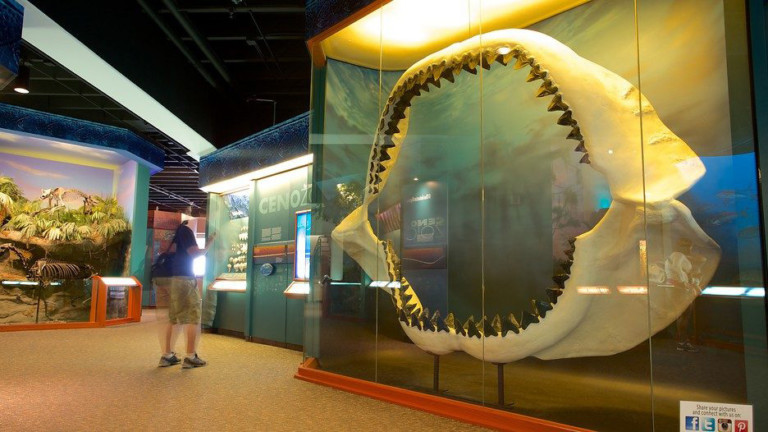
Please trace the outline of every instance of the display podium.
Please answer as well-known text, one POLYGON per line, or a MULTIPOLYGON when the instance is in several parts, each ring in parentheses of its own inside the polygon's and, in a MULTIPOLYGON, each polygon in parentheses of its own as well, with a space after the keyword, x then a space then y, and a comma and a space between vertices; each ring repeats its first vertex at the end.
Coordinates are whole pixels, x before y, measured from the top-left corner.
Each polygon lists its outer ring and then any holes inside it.
POLYGON ((93 296, 96 300, 91 310, 91 321, 95 323, 97 327, 101 327, 140 321, 141 317, 141 307, 142 285, 135 277, 109 277, 93 276, 93 296))
MULTIPOLYGON (((40 330, 82 328, 94 328, 140 321, 141 315, 142 284, 134 277, 110 277, 94 276, 83 281, 90 282, 90 297, 82 303, 90 303, 90 309, 86 311, 88 318, 76 321, 65 321, 55 320, 38 322, 0 325, 0 332, 9 331, 40 330)), ((37 289, 38 282, 32 281, 3 281, 0 285, 6 290, 13 288, 37 289)), ((47 313, 48 305, 39 306, 39 316, 44 317, 47 313)), ((60 285, 60 282, 53 282, 49 285, 60 285)))

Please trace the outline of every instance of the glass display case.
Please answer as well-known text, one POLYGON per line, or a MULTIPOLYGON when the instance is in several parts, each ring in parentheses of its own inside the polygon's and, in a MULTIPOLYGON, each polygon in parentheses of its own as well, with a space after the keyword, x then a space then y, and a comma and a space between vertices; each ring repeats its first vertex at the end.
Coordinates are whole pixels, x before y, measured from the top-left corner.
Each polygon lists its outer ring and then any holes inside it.
POLYGON ((767 371, 763 243, 745 2, 714 0, 601 0, 520 2, 509 0, 374 1, 367 15, 356 17, 310 41, 313 54, 311 151, 315 154, 312 235, 333 239, 328 251, 329 273, 312 268, 304 351, 327 372, 482 405, 560 423, 596 430, 676 430, 689 418, 710 416, 684 412, 687 403, 733 404, 753 410, 755 424, 767 423, 768 391, 761 383, 767 371))
POLYGON ((248 256, 249 204, 251 192, 250 187, 239 191, 216 196, 212 199, 217 201, 223 211, 217 212, 218 219, 208 226, 218 234, 218 240, 215 246, 212 263, 214 281, 209 288, 213 290, 236 291, 246 291, 246 272, 248 265, 248 256))

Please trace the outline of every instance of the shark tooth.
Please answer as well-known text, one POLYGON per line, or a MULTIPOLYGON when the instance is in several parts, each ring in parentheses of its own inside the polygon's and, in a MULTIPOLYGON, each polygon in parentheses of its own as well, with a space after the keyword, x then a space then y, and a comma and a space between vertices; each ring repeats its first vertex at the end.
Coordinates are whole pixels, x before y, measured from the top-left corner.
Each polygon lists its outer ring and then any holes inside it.
POLYGON ((514 66, 513 66, 515 70, 518 70, 528 65, 529 64, 528 59, 528 53, 524 50, 519 50, 516 55, 517 59, 517 60, 514 66))
POLYGON ((559 289, 553 288, 547 288, 546 291, 547 295, 553 305, 557 303, 557 299, 561 294, 562 296, 562 290, 558 288, 559 289))
POLYGON ((448 329, 458 333, 455 317, 454 317, 453 313, 449 313, 445 319, 443 320, 445 325, 448 329))
POLYGON ((468 72, 473 74, 477 74, 477 72, 476 68, 471 67, 467 64, 463 65, 462 69, 468 72))
POLYGON ((409 316, 410 321, 410 325, 411 327, 415 327, 421 330, 421 328, 422 330, 420 318, 419 320, 420 311, 414 310, 413 310, 409 316))
POLYGON ((379 188, 377 187, 372 187, 371 192, 373 194, 378 194, 379 190, 379 188))
POLYGON ((443 73, 444 69, 444 66, 436 65, 435 65, 432 70, 432 76, 435 81, 439 81, 440 78, 443 73))
POLYGON ((477 327, 480 331, 484 337, 498 336, 499 334, 493 326, 490 320, 489 320, 484 316, 482 320, 477 324, 477 327))
POLYGON ((509 53, 502 55, 504 56, 500 56, 496 59, 506 67, 515 56, 514 52, 510 51, 509 53))
POLYGON ((539 318, 535 315, 527 311, 523 311, 522 314, 521 323, 521 327, 524 331, 528 326, 532 324, 539 323, 539 318))
POLYGON ((569 259, 573 259, 574 254, 575 250, 575 248, 570 248, 572 249, 565 250, 564 253, 569 259))
POLYGON ((554 276, 553 276, 552 280, 560 289, 564 289, 565 287, 565 281, 569 279, 571 277, 567 274, 558 274, 554 276))
POLYGON ((377 174, 374 174, 374 185, 377 185, 381 183, 382 181, 381 177, 377 174))
POLYGON ((532 67, 526 79, 526 82, 532 82, 536 80, 544 79, 546 77, 547 73, 546 71, 542 72, 539 67, 532 67))
POLYGON ((567 139, 571 139, 581 141, 583 141, 583 137, 581 133, 580 132, 580 127, 576 126, 573 126, 572 129, 566 138, 567 139))
POLYGON ((567 111, 569 107, 567 104, 562 101, 562 97, 560 94, 556 94, 548 106, 547 110, 551 112, 554 111, 567 111))
POLYGON ((479 330, 474 320, 474 316, 470 316, 468 320, 464 323, 463 328, 465 330, 466 334, 469 338, 475 337, 482 338, 482 334, 479 330))
POLYGON ((392 136, 386 135, 385 136, 384 142, 381 144, 381 148, 384 149, 392 148, 396 147, 396 145, 393 141, 391 137, 392 136))
POLYGON ((572 111, 568 110, 567 110, 557 119, 557 124, 565 126, 570 126, 574 124, 575 122, 572 118, 572 111))
POLYGON ((536 97, 542 97, 556 94, 559 88, 553 84, 551 80, 545 79, 539 89, 537 90, 536 97))
POLYGON ((402 322, 406 323, 409 327, 410 325, 410 321, 408 317, 403 309, 400 309, 398 316, 398 319, 402 322))
POLYGON ((502 323, 502 335, 505 336, 510 331, 518 335, 520 331, 520 325, 516 318, 515 318, 514 314, 510 313, 507 317, 502 323))
POLYGON ((390 120, 390 125, 392 121, 393 120, 398 121, 405 118, 406 116, 404 110, 395 110, 392 115, 392 120, 390 120))
POLYGON ((560 266, 568 273, 570 273, 570 270, 573 263, 573 260, 567 260, 560 266))
POLYGON ((448 80, 449 82, 454 83, 455 82, 454 73, 453 69, 448 68, 443 71, 441 77, 444 79, 448 80))
POLYGON ((426 81, 426 84, 431 84, 439 88, 441 87, 441 84, 438 76, 437 80, 431 77, 426 81))
POLYGON ((534 312, 536 315, 544 319, 547 312, 553 309, 552 304, 539 300, 533 299, 531 301, 534 312))
POLYGON ((587 153, 587 149, 586 149, 584 141, 580 141, 576 148, 573 150, 577 152, 587 153))
POLYGON ((585 153, 582 158, 581 158, 579 162, 582 163, 590 164, 589 154, 587 153, 585 153))
POLYGON ((482 56, 481 63, 482 67, 487 70, 490 70, 492 65, 495 61, 498 55, 495 51, 495 50, 487 52, 482 56))
POLYGON ((476 70, 477 65, 481 62, 478 55, 473 54, 468 58, 467 63, 469 69, 476 70))
POLYGON ((385 171, 386 169, 383 165, 379 164, 376 170, 376 172, 380 173, 385 171))
POLYGON ((380 152, 379 161, 382 162, 386 161, 391 159, 391 157, 388 153, 386 149, 382 149, 380 152))
POLYGON ((498 335, 502 335, 503 331, 503 326, 502 321, 499 315, 497 314, 496 314, 490 324, 493 328, 497 336, 498 335))
POLYGON ((444 320, 442 320, 440 315, 439 310, 435 312, 435 313, 431 319, 431 321, 432 325, 436 332, 450 332, 450 331, 444 320))

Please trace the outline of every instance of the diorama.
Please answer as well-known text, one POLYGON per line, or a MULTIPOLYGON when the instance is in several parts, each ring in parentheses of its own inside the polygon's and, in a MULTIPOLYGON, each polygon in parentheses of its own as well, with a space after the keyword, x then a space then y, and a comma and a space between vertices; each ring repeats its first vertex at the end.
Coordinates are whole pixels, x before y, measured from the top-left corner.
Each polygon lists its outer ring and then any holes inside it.
POLYGON ((79 167, 75 165, 4 153, 0 162, 0 199, 2 206, 3 224, 0 228, 0 245, 4 258, 0 263, 0 277, 3 281, 4 294, 13 300, 4 302, 3 323, 17 323, 47 321, 87 321, 90 313, 90 284, 83 281, 93 274, 122 274, 126 267, 125 256, 130 243, 130 226, 123 209, 112 194, 113 173, 104 169, 79 167), (36 285, 13 284, 16 281, 34 281, 36 285), (110 190, 96 189, 105 184, 110 190), (54 281, 61 281, 56 285, 50 285, 54 281))
MULTIPOLYGON (((137 192, 137 179, 148 179, 147 161, 122 151, 35 134, 5 130, 0 132, 0 324, 50 324, 91 322, 94 318, 92 275, 111 276, 124 276, 144 273, 135 264, 141 260, 131 254, 131 246, 137 235, 131 228, 141 201, 142 192, 137 192)), ((111 314, 117 316, 128 307, 126 294, 111 290, 108 305, 111 314)), ((59 117, 16 108, 9 108, 14 114, 57 122, 59 117)), ((86 123, 80 131, 86 131, 95 124, 86 123)))
POLYGON ((312 114, 318 125, 314 143, 317 208, 313 217, 313 235, 332 238, 329 275, 314 268, 306 352, 325 371, 452 398, 591 429, 625 431, 628 418, 636 430, 677 428, 681 400, 765 405, 768 397, 751 382, 766 369, 754 363, 765 356, 765 318, 755 152, 751 126, 747 56, 726 56, 746 41, 744 8, 718 1, 636 1, 545 1, 527 8, 513 2, 479 2, 464 0, 417 6, 394 0, 316 43, 312 114), (345 316, 328 312, 353 303, 356 313, 345 316), (441 17, 434 22, 414 9, 422 6, 441 17), (712 64, 713 54, 726 60, 712 64))

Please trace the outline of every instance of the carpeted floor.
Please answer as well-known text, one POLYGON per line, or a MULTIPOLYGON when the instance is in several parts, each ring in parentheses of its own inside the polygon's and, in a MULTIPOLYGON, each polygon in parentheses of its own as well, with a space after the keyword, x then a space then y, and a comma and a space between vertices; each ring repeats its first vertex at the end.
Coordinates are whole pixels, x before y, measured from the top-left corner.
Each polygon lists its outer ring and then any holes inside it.
MULTIPOLYGON (((292 377, 302 359, 302 353, 248 342, 232 337, 204 333, 199 354, 210 363, 207 367, 183 371, 179 366, 158 369, 159 351, 153 311, 145 311, 144 322, 102 329, 58 330, 0 333, 0 431, 170 431, 174 430, 259 431, 411 431, 422 430, 478 431, 483 429, 447 419, 297 380, 292 377)), ((184 351, 181 339, 176 351, 184 351)))

